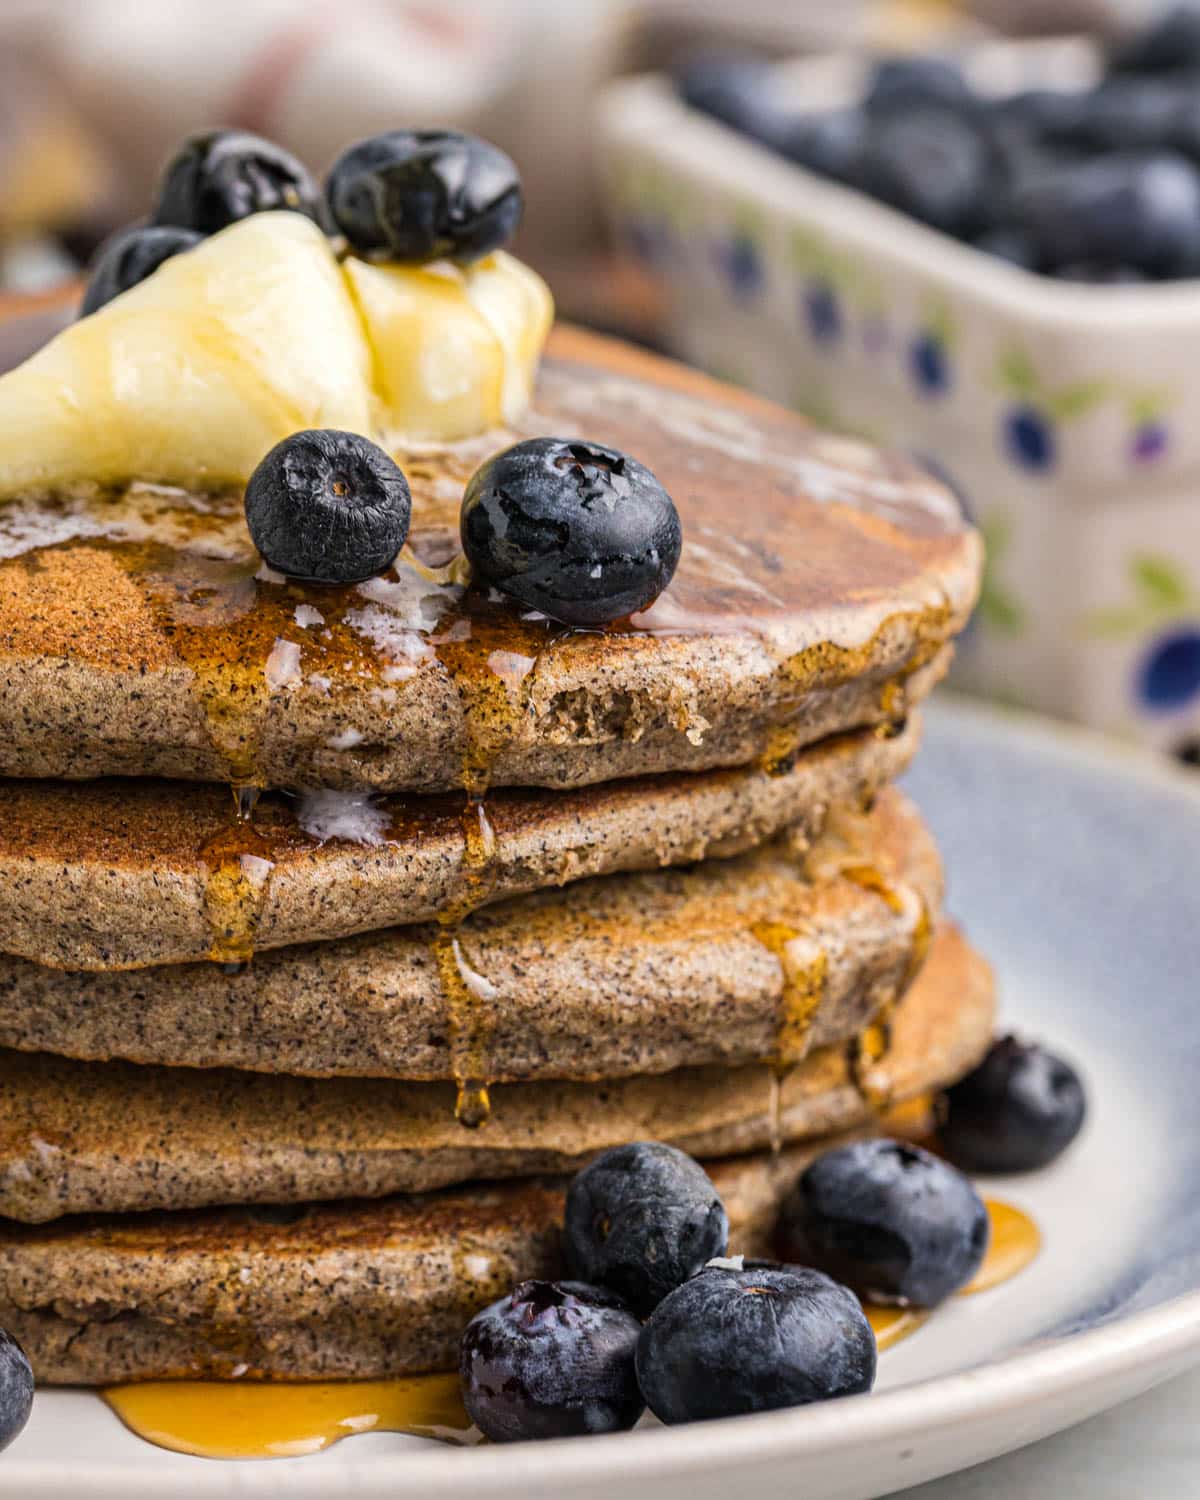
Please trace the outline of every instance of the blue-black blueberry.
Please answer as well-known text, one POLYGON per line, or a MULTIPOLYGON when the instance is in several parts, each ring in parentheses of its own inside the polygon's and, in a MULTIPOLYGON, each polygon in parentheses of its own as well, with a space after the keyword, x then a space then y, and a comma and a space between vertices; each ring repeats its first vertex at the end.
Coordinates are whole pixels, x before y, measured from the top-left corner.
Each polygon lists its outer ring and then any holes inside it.
POLYGON ((1186 276, 1200 272, 1200 173, 1192 163, 1177 153, 1116 152, 1072 165, 1059 165, 1023 180, 1013 196, 1016 218, 1035 244, 1040 261, 1047 269, 1089 263, 1127 266, 1151 276, 1186 276))
POLYGON ((1194 2, 1163 6, 1153 18, 1115 45, 1110 52, 1109 71, 1146 74, 1194 71, 1200 70, 1200 8, 1194 2))
POLYGON ((657 1142, 635 1142, 606 1150, 576 1175, 568 1190, 565 1215, 565 1250, 571 1275, 607 1287, 622 1297, 640 1316, 647 1316, 668 1293, 726 1250, 729 1228, 726 1211, 709 1176, 698 1163, 677 1148, 657 1142))
POLYGON ((361 435, 331 428, 298 432, 278 443, 261 461, 250 478, 245 493, 245 511, 251 537, 268 566, 289 577, 325 584, 359 583, 386 571, 407 540, 411 515, 411 493, 403 472, 387 453, 361 435))
POLYGON ((319 201, 316 186, 306 167, 296 157, 271 141, 242 130, 221 129, 196 134, 188 138, 165 168, 152 218, 156 224, 179 226, 208 235, 252 214, 274 210, 292 210, 316 219, 319 201))
POLYGON ((331 220, 357 252, 382 254, 396 262, 423 263, 440 257, 473 262, 509 242, 520 221, 523 203, 519 173, 509 155, 481 138, 448 130, 395 130, 365 139, 347 149, 336 161, 326 181, 326 200, 331 220))
POLYGON ((689 106, 743 133, 760 139, 774 131, 781 112, 771 100, 771 67, 766 61, 738 54, 718 54, 695 58, 680 69, 676 77, 676 86, 681 99, 689 106))
POLYGON ((818 1271, 799 1266, 752 1262, 740 1266, 736 1260, 707 1267, 664 1299, 644 1327, 637 1347, 637 1375, 648 1406, 664 1423, 675 1424, 796 1406, 871 1390, 878 1360, 874 1335, 858 1301, 850 1290, 818 1271))
POLYGON ((169 226, 135 224, 116 232, 99 247, 90 268, 89 280, 80 306, 79 316, 90 315, 121 293, 150 276, 164 261, 199 244, 204 236, 193 230, 169 226))
POLYGON ((476 1315, 461 1338, 459 1368, 464 1404, 472 1420, 491 1441, 503 1442, 571 1436, 628 1429, 636 1423, 646 1405, 638 1388, 634 1361, 642 1325, 615 1295, 602 1289, 571 1281, 554 1282, 526 1281, 476 1315))
POLYGON ((1055 1160, 1077 1136, 1086 1114, 1085 1093, 1079 1075, 1071 1065, 1040 1046, 1009 1035, 995 1041, 981 1065, 942 1094, 939 1138, 946 1155, 965 1171, 1009 1173, 1036 1170, 1055 1160))
POLYGON ((645 608, 668 586, 683 546, 679 516, 669 495, 648 468, 617 449, 581 440, 544 437, 523 441, 490 458, 476 471, 466 487, 461 512, 461 544, 477 578, 551 618, 578 627, 597 627, 645 608))
POLYGON ((28 1422, 34 1395, 34 1378, 29 1361, 18 1343, 5 1331, 0 1328, 0 1450, 6 1448, 20 1433, 28 1422))
POLYGON ((961 70, 953 61, 933 55, 887 57, 880 59, 875 65, 864 94, 864 106, 871 112, 932 102, 966 106, 974 102, 973 92, 961 70))
POLYGON ((945 103, 929 102, 894 111, 876 119, 858 165, 858 186, 874 197, 942 231, 959 237, 973 234, 987 222, 989 197, 995 193, 994 156, 984 126, 945 103))
POLYGON ((965 1285, 977 1272, 989 1243, 990 1229, 986 1206, 969 1180, 956 1168, 917 1146, 879 1137, 830 1150, 812 1162, 782 1206, 778 1228, 779 1250, 787 1259, 819 1267, 870 1300, 931 1307, 965 1285))

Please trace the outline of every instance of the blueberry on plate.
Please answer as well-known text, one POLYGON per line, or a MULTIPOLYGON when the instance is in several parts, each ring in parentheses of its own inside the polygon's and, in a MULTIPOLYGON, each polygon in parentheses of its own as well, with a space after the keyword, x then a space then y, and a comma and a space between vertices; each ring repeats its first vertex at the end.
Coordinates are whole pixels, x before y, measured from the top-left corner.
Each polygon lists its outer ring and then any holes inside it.
POLYGON ((1086 1113, 1085 1091, 1074 1068, 1037 1044, 1026 1043, 1010 1035, 995 1041, 981 1065, 942 1095, 940 1139, 947 1156, 966 1171, 1008 1173, 1035 1170, 1052 1162, 1077 1137, 1086 1113))
POLYGON ((513 1292, 480 1311, 467 1327, 461 1341, 459 1367, 464 1404, 472 1420, 489 1439, 498 1443, 626 1430, 636 1423, 646 1405, 637 1385, 635 1358, 641 1324, 613 1293, 580 1283, 532 1280, 518 1285, 513 1292))
POLYGON ((755 1262, 739 1264, 740 1258, 707 1267, 664 1299, 644 1327, 637 1348, 637 1376, 648 1407, 664 1423, 675 1424, 791 1407, 871 1390, 878 1360, 874 1335, 854 1293, 818 1271, 798 1266, 755 1262))
POLYGON ((18 1343, 4 1330, 0 1329, 0 1452, 20 1434, 28 1421, 34 1396, 34 1378, 29 1361, 18 1343))
POLYGON ((208 235, 257 212, 291 209, 316 219, 319 200, 315 184, 302 162, 270 140, 240 130, 224 129, 200 133, 188 138, 169 163, 162 178, 152 220, 157 224, 189 228, 208 235))
POLYGON ((729 1226, 726 1211, 709 1176, 697 1162, 678 1149, 658 1142, 638 1142, 608 1149, 577 1174, 568 1190, 565 1215, 565 1247, 571 1275, 617 1292, 640 1316, 647 1316, 665 1296, 726 1250, 729 1226))
POLYGON ((789 1259, 819 1267, 871 1300, 931 1307, 965 1285, 977 1272, 988 1246, 990 1229, 986 1208, 972 1184, 959 1170, 919 1147, 879 1137, 831 1150, 813 1161, 782 1206, 779 1227, 779 1251, 789 1259))
POLYGON ((384 451, 361 435, 332 429, 301 431, 281 441, 264 457, 251 476, 245 492, 245 513, 252 539, 267 565, 288 577, 326 584, 357 583, 381 574, 391 565, 407 539, 411 514, 410 489, 402 471, 384 451))
POLYGON ((1200 173, 1186 158, 1174 153, 1123 152, 1100 156, 1081 163, 1052 167, 1025 180, 1014 193, 1013 212, 1036 246, 1039 258, 1047 268, 1089 263, 1127 266, 1153 276, 1185 276, 1200 273, 1200 173))
POLYGON ((170 226, 136 224, 126 227, 113 235, 100 246, 91 266, 89 279, 80 307, 80 316, 87 316, 126 290, 150 276, 164 261, 199 244, 203 237, 197 231, 170 226))
POLYGON ((446 257, 469 263, 507 244, 517 229, 523 206, 520 178, 513 160, 497 147, 479 138, 447 130, 397 130, 371 137, 348 148, 336 161, 326 181, 326 199, 331 220, 358 253, 379 252, 396 261, 418 263, 446 257))
POLYGON ((872 196, 944 232, 957 236, 973 234, 985 223, 989 196, 995 193, 993 159, 986 133, 978 124, 947 105, 935 102, 916 105, 902 112, 889 113, 875 121, 860 161, 857 186, 872 196))
POLYGON ((679 516, 669 495, 648 468, 618 450, 591 442, 544 437, 523 441, 485 461, 467 484, 461 511, 461 543, 477 577, 532 609, 572 626, 595 627, 644 609, 668 586, 683 547, 679 516))

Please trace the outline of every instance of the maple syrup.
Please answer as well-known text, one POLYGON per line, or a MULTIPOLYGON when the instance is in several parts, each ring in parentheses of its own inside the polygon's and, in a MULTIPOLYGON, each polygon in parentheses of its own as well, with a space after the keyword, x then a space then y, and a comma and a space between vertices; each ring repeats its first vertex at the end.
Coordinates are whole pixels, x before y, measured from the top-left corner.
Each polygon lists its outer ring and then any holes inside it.
POLYGON ((254 955, 258 929, 275 866, 272 843, 262 837, 248 818, 236 820, 204 843, 199 854, 205 869, 204 912, 211 940, 208 959, 224 965, 246 965, 254 955))
POLYGON ((1041 1248, 1041 1234, 1035 1222, 1023 1211, 1001 1200, 985 1199, 992 1231, 989 1246, 983 1262, 975 1277, 963 1290, 962 1295, 974 1294, 988 1290, 1014 1277, 1035 1259, 1041 1248))
POLYGON ((372 1431, 398 1432, 464 1445, 478 1439, 462 1404, 457 1374, 441 1374, 384 1380, 317 1383, 267 1383, 240 1381, 165 1381, 112 1386, 103 1393, 107 1403, 131 1432, 160 1447, 196 1456, 218 1459, 260 1459, 298 1456, 318 1452, 349 1436, 372 1431))
POLYGON ((490 1119, 489 1041, 491 1005, 497 994, 490 982, 471 965, 463 947, 462 923, 468 914, 487 901, 495 882, 496 836, 483 799, 467 795, 461 818, 464 844, 458 891, 453 902, 440 913, 432 946, 447 1010, 451 1061, 456 1087, 455 1117, 465 1128, 478 1129, 490 1119))
POLYGON ((754 938, 778 960, 782 978, 774 1046, 769 1058, 768 1139, 773 1154, 778 1155, 783 1145, 782 1107, 782 1085, 791 1071, 807 1054, 813 1021, 825 994, 828 965, 827 955, 813 940, 787 924, 776 921, 759 921, 750 928, 754 938))

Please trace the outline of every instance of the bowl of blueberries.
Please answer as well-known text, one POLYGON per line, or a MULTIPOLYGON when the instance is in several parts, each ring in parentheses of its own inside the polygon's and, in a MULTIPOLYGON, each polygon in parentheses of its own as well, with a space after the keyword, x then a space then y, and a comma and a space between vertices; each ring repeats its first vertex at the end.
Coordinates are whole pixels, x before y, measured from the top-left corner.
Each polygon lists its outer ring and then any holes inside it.
POLYGON ((1193 496, 1200 469, 1200 423, 1191 418, 1193 346, 1200 335, 1200 6, 1175 6, 1111 48, 1082 37, 974 42, 955 55, 883 57, 829 53, 776 64, 733 56, 698 58, 677 73, 620 80, 603 99, 600 126, 608 201, 619 246, 658 284, 665 341, 684 358, 808 413, 824 425, 914 452, 949 482, 985 535, 990 557, 979 614, 959 656, 962 685, 1142 740, 1194 764, 1200 736, 1200 517, 1193 496))

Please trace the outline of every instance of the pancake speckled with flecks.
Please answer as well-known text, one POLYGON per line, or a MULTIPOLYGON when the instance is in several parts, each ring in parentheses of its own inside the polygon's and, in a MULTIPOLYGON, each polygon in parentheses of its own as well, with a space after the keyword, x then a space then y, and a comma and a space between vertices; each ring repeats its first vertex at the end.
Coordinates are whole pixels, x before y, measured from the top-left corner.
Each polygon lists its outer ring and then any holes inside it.
POLYGON ((109 970, 218 958, 371 932, 598 875, 679 865, 742 853, 786 829, 795 849, 819 836, 831 807, 866 805, 907 767, 918 740, 916 714, 899 734, 883 738, 867 729, 759 764, 717 771, 637 778, 569 790, 498 788, 480 809, 459 794, 378 796, 327 790, 298 797, 263 796, 250 822, 237 822, 228 788, 156 780, 0 781, 0 951, 64 970, 109 970), (257 877, 222 886, 221 871, 246 858, 257 877))
POLYGON ((854 441, 818 434, 799 418, 669 363, 567 328, 553 336, 532 409, 514 429, 438 450, 399 453, 415 496, 411 554, 387 577, 356 587, 321 590, 263 574, 245 528, 240 495, 197 496, 139 485, 121 494, 36 497, 5 503, 0 521, 0 775, 33 777, 158 776, 198 780, 431 791, 483 784, 565 787, 642 774, 748 764, 787 734, 798 745, 844 730, 897 721, 936 679, 977 595, 981 545, 948 492, 921 469, 854 441), (461 588, 436 572, 455 552, 461 488, 482 458, 518 437, 554 432, 623 447, 655 471, 678 503, 685 547, 673 584, 648 612, 604 631, 571 631, 461 588))
POLYGON ((936 849, 913 808, 889 788, 870 815, 839 808, 815 844, 796 846, 789 837, 731 859, 706 861, 686 869, 599 877, 566 889, 515 898, 464 920, 457 929, 458 950, 468 975, 482 976, 464 1007, 440 980, 438 928, 417 926, 264 953, 237 973, 208 962, 87 976, 18 960, 0 957, 0 1045, 100 1061, 116 1057, 142 1063, 349 1078, 532 1080, 613 1078, 706 1064, 738 1065, 772 1056, 794 1063, 810 1049, 851 1037, 900 992, 924 956, 942 898, 941 866, 936 849))
POLYGON ((854 1065, 854 1045, 821 1048, 805 1057, 782 1080, 768 1064, 701 1068, 590 1083, 543 1082, 496 1086, 490 1120, 475 1132, 456 1121, 454 1085, 371 1079, 306 1079, 280 1075, 81 1063, 43 1054, 0 1052, 0 1215, 35 1222, 84 1211, 117 1212, 236 1203, 280 1203, 420 1191, 456 1182, 564 1170, 601 1148, 633 1139, 665 1139, 704 1156, 754 1150, 770 1142, 774 1128, 785 1142, 848 1127, 868 1118, 880 1093, 901 1098, 967 1071, 987 1049, 993 1014, 991 982, 951 986, 936 981, 962 941, 951 936, 931 961, 933 983, 918 982, 894 1010, 891 1046, 878 1061, 854 1065))
MULTIPOLYGON (((0 1322, 21 1340, 41 1382, 84 1384, 159 1378, 367 1379, 454 1367, 461 1330, 475 1311, 525 1277, 561 1273, 562 1183, 536 1178, 506 1183, 474 1183, 425 1196, 307 1205, 292 1210, 246 1208, 74 1218, 39 1227, 0 1223, 0 1322)), ((873 1091, 889 1086, 897 1102, 957 1078, 975 1063, 988 1044, 994 1005, 988 966, 949 928, 937 940, 925 971, 897 1013, 891 1052, 864 1079, 873 1091)), ((744 1125, 710 1130, 689 1142, 705 1157, 730 1216, 732 1253, 764 1254, 779 1201, 824 1139, 779 1153, 711 1160, 763 1144, 765 1083, 756 1083, 740 1101, 744 1125)), ((788 1134, 810 1138, 835 1130, 878 1128, 839 1052, 800 1066, 785 1100, 788 1134)), ((608 1142, 601 1128, 583 1141, 585 1112, 596 1126, 606 1117, 593 1090, 574 1137, 583 1156, 608 1142)), ((525 1156, 531 1170, 574 1169, 580 1158, 561 1151, 525 1156)), ((629 1126, 616 1097, 617 1129, 629 1126)), ((298 1200, 306 1183, 291 1184, 298 1200)))

